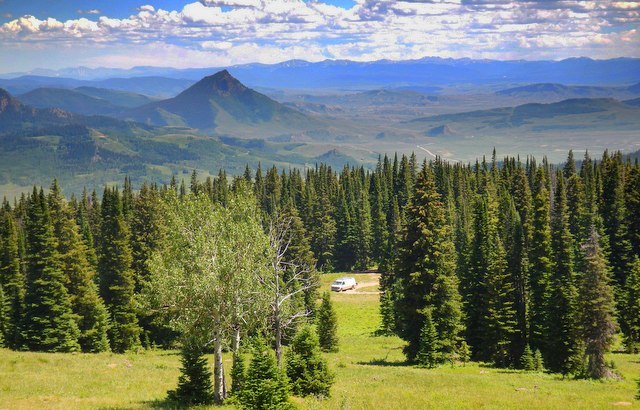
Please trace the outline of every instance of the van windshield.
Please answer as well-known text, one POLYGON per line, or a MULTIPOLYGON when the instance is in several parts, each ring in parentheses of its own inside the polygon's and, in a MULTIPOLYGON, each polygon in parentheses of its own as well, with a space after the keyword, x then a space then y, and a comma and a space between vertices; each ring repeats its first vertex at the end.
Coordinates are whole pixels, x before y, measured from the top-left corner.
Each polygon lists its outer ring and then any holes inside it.
POLYGON ((339 285, 341 285, 345 283, 342 281, 335 281, 334 284, 339 285))

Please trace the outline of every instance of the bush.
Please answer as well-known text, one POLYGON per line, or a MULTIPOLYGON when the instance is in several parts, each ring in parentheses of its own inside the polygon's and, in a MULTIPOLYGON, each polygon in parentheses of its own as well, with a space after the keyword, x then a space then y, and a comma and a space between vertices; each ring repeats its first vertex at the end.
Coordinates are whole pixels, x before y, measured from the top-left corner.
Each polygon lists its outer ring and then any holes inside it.
POLYGON ((295 395, 302 396, 314 395, 324 397, 328 397, 330 393, 330 388, 334 381, 335 377, 329 369, 327 362, 322 356, 318 339, 313 329, 309 326, 304 326, 294 338, 290 348, 286 354, 286 371, 292 391, 295 395))

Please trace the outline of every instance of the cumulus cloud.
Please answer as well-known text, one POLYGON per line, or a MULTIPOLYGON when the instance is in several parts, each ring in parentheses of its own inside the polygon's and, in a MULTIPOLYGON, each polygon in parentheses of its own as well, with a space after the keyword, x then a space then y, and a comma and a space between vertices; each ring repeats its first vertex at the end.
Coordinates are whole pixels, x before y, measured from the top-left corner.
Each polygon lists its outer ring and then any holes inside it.
POLYGON ((104 56, 84 63, 99 65, 133 65, 135 60, 145 64, 196 64, 221 65, 251 62, 273 62, 291 59, 321 60, 327 58, 363 60, 420 58, 429 55, 482 58, 557 58, 581 55, 603 58, 621 55, 640 56, 638 32, 633 27, 640 23, 640 2, 600 0, 535 0, 519 1, 497 0, 357 0, 352 8, 345 9, 314 0, 198 0, 184 5, 181 10, 162 10, 149 4, 139 7, 134 15, 121 19, 104 16, 59 21, 45 16, 22 16, 0 26, 0 43, 16 47, 31 47, 57 43, 67 46, 94 44, 104 49, 104 56), (121 51, 128 46, 135 47, 135 53, 121 51))

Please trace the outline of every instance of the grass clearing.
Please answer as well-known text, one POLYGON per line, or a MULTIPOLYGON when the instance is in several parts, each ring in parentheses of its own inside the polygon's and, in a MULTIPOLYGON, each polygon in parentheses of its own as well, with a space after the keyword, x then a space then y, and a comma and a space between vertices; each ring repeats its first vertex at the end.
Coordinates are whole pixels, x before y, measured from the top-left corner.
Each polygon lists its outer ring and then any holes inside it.
MULTIPOLYGON (((326 355, 337 377, 330 399, 322 400, 293 398, 300 408, 317 409, 597 409, 608 409, 628 406, 637 407, 635 381, 640 375, 640 359, 639 355, 610 354, 624 380, 620 381, 596 381, 563 379, 555 375, 495 369, 474 362, 466 366, 446 367, 430 370, 417 368, 405 365, 402 350, 403 342, 398 338, 373 335, 379 324, 378 294, 345 292, 331 294, 339 321, 340 352, 326 355)), ((0 348, 0 409, 124 409, 157 408, 169 389, 176 387, 180 357, 173 351, 148 351, 123 355, 107 354, 52 354, 10 351, 0 348)), ((322 276, 322 289, 328 289, 331 282, 344 274, 328 274, 322 276)), ((375 274, 349 274, 362 283, 375 281, 375 274)), ((364 292, 375 291, 375 286, 358 289, 364 292)))

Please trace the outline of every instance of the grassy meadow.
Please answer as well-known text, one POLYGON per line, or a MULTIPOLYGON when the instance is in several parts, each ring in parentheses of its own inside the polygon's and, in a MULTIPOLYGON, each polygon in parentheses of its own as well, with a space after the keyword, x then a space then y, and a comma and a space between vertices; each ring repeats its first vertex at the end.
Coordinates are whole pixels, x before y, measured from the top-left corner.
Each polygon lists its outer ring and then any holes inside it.
MULTIPOLYGON (((381 337, 374 334, 379 324, 377 287, 375 274, 355 275, 360 285, 357 291, 332 295, 339 322, 340 352, 327 355, 337 378, 330 398, 325 400, 292 398, 299 408, 314 409, 606 409, 622 407, 639 408, 640 404, 634 400, 636 389, 635 381, 640 375, 640 356, 612 353, 609 359, 614 361, 624 380, 605 382, 563 379, 555 375, 495 369, 475 363, 429 370, 407 366, 403 361, 401 340, 396 337, 381 337)), ((146 351, 122 355, 108 354, 56 354, 16 352, 0 348, 0 409, 103 409, 160 408, 167 390, 176 387, 180 358, 175 351, 146 351)), ((330 282, 341 274, 323 275, 323 288, 327 289, 330 282)), ((227 367, 232 366, 229 357, 227 367)))

